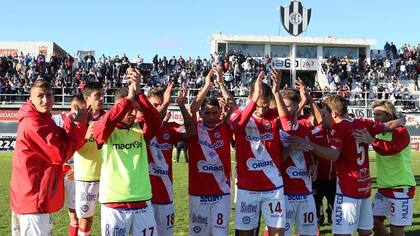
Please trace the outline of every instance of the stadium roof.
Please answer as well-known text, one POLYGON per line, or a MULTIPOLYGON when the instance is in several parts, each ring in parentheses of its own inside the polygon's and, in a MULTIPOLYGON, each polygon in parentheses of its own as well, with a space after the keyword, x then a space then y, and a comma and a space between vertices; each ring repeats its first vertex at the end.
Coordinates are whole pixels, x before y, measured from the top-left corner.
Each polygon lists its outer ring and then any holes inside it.
POLYGON ((218 32, 213 34, 210 38, 210 42, 215 41, 237 42, 256 43, 283 43, 288 44, 292 43, 303 44, 310 45, 308 44, 318 45, 322 45, 351 46, 369 46, 376 45, 376 40, 370 39, 355 39, 337 38, 333 36, 323 37, 305 37, 297 36, 299 37, 287 36, 275 36, 253 35, 232 35, 218 32))

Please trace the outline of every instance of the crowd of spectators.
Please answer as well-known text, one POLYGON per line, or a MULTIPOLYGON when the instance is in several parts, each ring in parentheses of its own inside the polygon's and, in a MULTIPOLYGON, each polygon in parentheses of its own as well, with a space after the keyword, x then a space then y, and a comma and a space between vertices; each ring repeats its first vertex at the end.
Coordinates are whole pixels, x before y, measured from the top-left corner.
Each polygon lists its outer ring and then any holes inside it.
MULTIPOLYGON (((371 60, 369 64, 365 57, 361 57, 356 61, 349 60, 346 56, 338 58, 332 55, 322 64, 322 68, 326 75, 327 79, 327 86, 323 87, 316 85, 315 90, 319 91, 328 92, 335 91, 351 100, 355 101, 361 98, 378 99, 393 99, 398 103, 406 103, 400 100, 408 100, 413 98, 408 87, 404 86, 408 80, 412 80, 414 85, 414 90, 419 90, 418 79, 420 72, 420 43, 416 47, 405 44, 398 50, 394 44, 386 42, 383 53, 379 50, 371 55, 371 60)), ((322 93, 315 95, 322 96, 322 93)))
MULTIPOLYGON (((55 94, 70 94, 79 93, 85 83, 91 81, 98 81, 103 84, 107 95, 112 95, 115 88, 126 85, 124 74, 128 67, 137 67, 144 76, 144 87, 155 87, 160 86, 170 80, 176 84, 187 83, 190 88, 200 88, 204 81, 205 76, 213 66, 220 65, 223 69, 224 78, 228 88, 238 97, 244 97, 248 95, 247 86, 256 76, 262 70, 270 74, 272 58, 267 55, 262 57, 253 57, 240 51, 234 51, 221 55, 210 55, 209 59, 198 57, 194 59, 190 57, 185 59, 181 56, 171 58, 155 56, 151 63, 146 63, 139 55, 130 61, 126 55, 112 57, 103 55, 97 59, 93 54, 70 56, 68 53, 65 57, 54 55, 47 61, 44 55, 33 56, 21 54, 13 57, 9 55, 0 55, 0 94, 12 94, 23 95, 28 93, 31 83, 35 80, 40 78, 50 81, 55 88, 55 94)), ((410 99, 410 94, 408 88, 402 86, 401 80, 413 80, 418 91, 418 77, 420 73, 420 44, 416 47, 405 44, 397 51, 395 44, 387 42, 384 47, 384 51, 372 54, 370 64, 364 56, 356 60, 351 60, 347 57, 338 57, 331 55, 325 60, 321 64, 328 85, 323 87, 314 82, 310 88, 313 98, 320 98, 327 93, 338 93, 356 102, 362 98, 377 99, 410 99)), ((12 101, 20 98, 15 96, 0 96, 2 101, 12 101)))

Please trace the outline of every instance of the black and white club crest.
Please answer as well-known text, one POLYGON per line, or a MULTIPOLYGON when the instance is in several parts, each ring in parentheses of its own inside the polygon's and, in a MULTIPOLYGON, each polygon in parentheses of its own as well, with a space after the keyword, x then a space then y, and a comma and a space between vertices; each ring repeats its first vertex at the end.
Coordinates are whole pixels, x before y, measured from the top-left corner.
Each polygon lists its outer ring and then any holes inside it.
POLYGON ((281 6, 280 9, 281 21, 283 26, 288 33, 294 36, 297 36, 306 30, 310 21, 311 15, 311 9, 308 9, 304 8, 299 0, 294 0, 290 2, 289 6, 283 7, 285 6, 281 6))

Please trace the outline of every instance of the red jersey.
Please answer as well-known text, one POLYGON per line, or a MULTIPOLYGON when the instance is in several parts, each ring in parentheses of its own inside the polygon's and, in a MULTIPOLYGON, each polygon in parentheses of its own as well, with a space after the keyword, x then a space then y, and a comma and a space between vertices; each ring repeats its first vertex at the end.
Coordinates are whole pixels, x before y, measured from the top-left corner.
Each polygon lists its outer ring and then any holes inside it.
POLYGON ((230 194, 231 158, 230 144, 232 139, 232 132, 230 127, 224 122, 219 123, 217 126, 211 129, 204 126, 201 121, 195 124, 197 132, 198 134, 186 140, 187 148, 188 146, 189 166, 189 192, 191 195, 204 196, 209 196, 230 194))
POLYGON ((148 143, 147 149, 149 165, 149 172, 152 189, 152 203, 163 204, 167 204, 173 202, 172 166, 172 154, 173 146, 180 140, 179 125, 174 122, 164 122, 158 132, 148 143))
MULTIPOLYGON (((314 155, 315 159, 317 163, 317 178, 321 180, 331 180, 336 179, 336 172, 335 161, 327 160, 323 158, 316 155, 314 155)), ((331 137, 328 130, 326 130, 320 126, 319 126, 313 129, 312 130, 312 142, 318 145, 327 147, 334 146, 335 146, 331 137)))
POLYGON ((354 130, 366 128, 371 135, 374 136, 383 131, 383 123, 376 122, 366 119, 349 119, 344 119, 340 122, 335 124, 334 125, 330 132, 334 139, 338 144, 337 148, 340 152, 339 158, 336 162, 337 176, 337 193, 356 198, 368 198, 371 194, 371 182, 369 170, 368 145, 363 143, 359 143, 354 139, 353 134, 354 130))
POLYGON ((262 119, 252 115, 256 107, 256 102, 250 101, 243 111, 237 110, 231 115, 231 121, 235 135, 237 172, 237 188, 254 191, 266 191, 275 189, 283 186, 283 180, 280 171, 281 149, 282 149, 279 134, 280 126, 280 120, 276 110, 270 109, 262 119))
MULTIPOLYGON (((284 190, 285 194, 302 194, 304 195, 312 193, 312 180, 309 174, 309 168, 312 163, 311 159, 312 157, 310 152, 304 152, 300 150, 293 150, 288 158, 283 162, 281 166, 281 170, 284 181, 285 186, 284 190)), ((287 147, 287 143, 283 141, 289 135, 293 136, 297 136, 303 138, 308 141, 312 141, 311 136, 311 129, 301 124, 297 124, 292 127, 292 130, 286 132, 284 131, 280 131, 280 137, 284 147, 287 147)))

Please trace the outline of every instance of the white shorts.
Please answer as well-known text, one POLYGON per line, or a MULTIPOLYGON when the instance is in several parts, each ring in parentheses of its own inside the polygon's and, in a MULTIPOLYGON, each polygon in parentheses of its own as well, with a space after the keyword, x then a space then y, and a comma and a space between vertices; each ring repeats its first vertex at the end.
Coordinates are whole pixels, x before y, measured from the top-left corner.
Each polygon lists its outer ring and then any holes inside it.
POLYGON ((76 181, 75 189, 75 194, 76 214, 78 218, 88 218, 93 216, 95 212, 96 202, 99 196, 99 181, 93 182, 76 181))
POLYGON ((316 235, 317 231, 317 222, 316 207, 313 195, 289 195, 285 194, 286 202, 286 230, 284 235, 287 236, 291 235, 292 224, 295 228, 295 233, 302 235, 316 235))
POLYGON ((273 190, 269 191, 252 191, 240 189, 237 190, 237 198, 235 214, 235 228, 239 230, 250 230, 255 228, 258 226, 260 210, 264 217, 266 225, 272 228, 285 228, 286 221, 285 206, 285 202, 283 188, 273 190))
POLYGON ((20 215, 12 213, 12 236, 47 236, 51 235, 53 225, 52 214, 24 214, 20 215))
POLYGON ((173 202, 168 204, 151 204, 153 205, 154 215, 157 227, 158 235, 161 236, 170 236, 174 235, 174 223, 175 219, 174 208, 173 202))
POLYGON ((371 199, 369 198, 358 199, 345 196, 336 193, 335 200, 333 218, 332 234, 351 234, 359 229, 364 230, 372 230, 373 226, 373 221, 372 206, 371 199))
POLYGON ((385 196, 378 192, 375 195, 373 206, 373 216, 386 216, 389 220, 391 225, 398 226, 408 226, 412 224, 413 214, 413 199, 411 198, 400 199, 390 198, 385 196))
POLYGON ((189 235, 209 236, 214 235, 228 235, 229 231, 229 221, 231 206, 231 195, 205 196, 197 196, 189 195, 190 218, 190 222, 189 235))
POLYGON ((64 183, 66 196, 67 207, 70 209, 75 209, 75 181, 69 180, 65 177, 64 179, 64 183))
POLYGON ((145 235, 149 236, 158 235, 156 231, 156 224, 155 220, 152 206, 150 201, 147 202, 147 207, 140 209, 124 209, 120 208, 116 209, 108 207, 101 203, 101 229, 102 235, 145 235))

